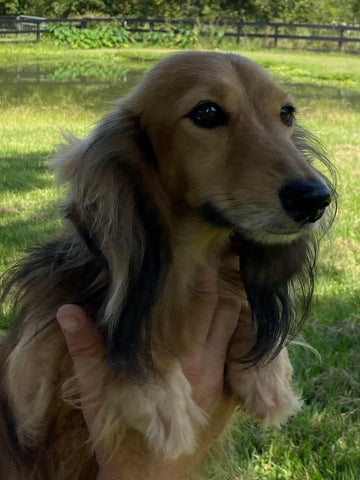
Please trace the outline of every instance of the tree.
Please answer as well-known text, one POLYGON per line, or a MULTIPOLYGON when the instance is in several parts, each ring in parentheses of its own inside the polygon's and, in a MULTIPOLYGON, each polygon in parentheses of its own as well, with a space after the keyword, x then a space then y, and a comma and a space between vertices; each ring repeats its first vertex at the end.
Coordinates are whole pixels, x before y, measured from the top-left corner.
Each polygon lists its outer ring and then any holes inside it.
POLYGON ((360 24, 360 0, 302 0, 146 0, 8 0, 0 0, 0 15, 13 15, 24 14, 48 17, 67 17, 77 15, 84 15, 90 12, 94 14, 99 13, 111 16, 132 16, 182 18, 219 19, 296 22, 313 23, 335 23, 360 24))

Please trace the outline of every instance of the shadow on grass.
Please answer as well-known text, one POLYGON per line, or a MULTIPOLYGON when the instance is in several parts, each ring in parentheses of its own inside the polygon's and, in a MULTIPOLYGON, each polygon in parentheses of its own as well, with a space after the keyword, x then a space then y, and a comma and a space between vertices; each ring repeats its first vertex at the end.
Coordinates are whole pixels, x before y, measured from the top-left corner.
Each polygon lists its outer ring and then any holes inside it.
POLYGON ((323 324, 329 326, 350 316, 359 315, 360 309, 360 278, 359 281, 359 286, 349 289, 349 286, 344 283, 344 287, 342 287, 342 283, 337 280, 335 288, 336 292, 329 294, 315 294, 311 306, 309 318, 306 323, 306 328, 311 329, 311 325, 323 324))
POLYGON ((37 209, 31 215, 27 215, 26 219, 16 219, 16 213, 11 215, 15 219, 5 226, 0 226, 0 248, 1 256, 0 264, 10 266, 20 254, 29 248, 42 242, 49 238, 54 232, 60 228, 59 202, 54 199, 41 208, 37 209))
POLYGON ((330 480, 338 479, 347 480, 359 478, 360 470, 356 440, 351 442, 349 435, 350 430, 356 438, 357 427, 350 418, 342 415, 330 404, 323 412, 315 405, 311 407, 304 405, 301 412, 290 420, 280 431, 274 429, 264 430, 251 421, 239 418, 232 428, 233 442, 229 447, 228 454, 220 465, 214 465, 212 475, 207 478, 226 479, 236 478, 277 480, 311 478, 330 480), (221 475, 222 471, 226 474, 221 475))
POLYGON ((360 288, 350 292, 342 292, 337 296, 324 295, 317 298, 314 312, 310 317, 304 329, 304 337, 318 352, 302 346, 290 345, 291 361, 294 367, 296 388, 301 394, 303 401, 301 412, 290 419, 280 432, 274 429, 264 430, 251 420, 239 418, 232 428, 233 441, 223 462, 213 466, 208 478, 216 478, 229 479, 233 478, 266 479, 272 480, 283 479, 320 478, 326 480, 339 479, 348 480, 360 478, 360 469, 358 443, 360 436, 360 369, 360 314, 359 310, 360 288), (328 315, 327 322, 323 318, 325 311, 328 315))
MULTIPOLYGON (((39 245, 52 237, 60 228, 60 216, 58 212, 58 201, 51 201, 45 206, 35 212, 25 220, 20 219, 12 222, 5 228, 0 228, 0 277, 12 267, 18 259, 26 255, 26 251, 30 249, 34 246, 39 245)), ((4 329, 9 326, 14 317, 14 313, 9 308, 5 308, 0 314, 0 329, 4 329)))
POLYGON ((0 192, 23 191, 30 191, 36 189, 46 188, 54 185, 54 181, 49 173, 48 163, 50 151, 43 151, 41 152, 22 154, 13 154, 0 157, 0 192))

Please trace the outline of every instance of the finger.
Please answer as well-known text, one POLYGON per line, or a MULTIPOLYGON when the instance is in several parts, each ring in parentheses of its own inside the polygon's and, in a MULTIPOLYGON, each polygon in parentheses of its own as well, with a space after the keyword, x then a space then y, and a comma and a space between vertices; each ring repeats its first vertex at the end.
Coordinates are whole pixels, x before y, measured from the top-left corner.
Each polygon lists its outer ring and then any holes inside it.
POLYGON ((100 336, 91 320, 81 307, 74 305, 64 305, 57 311, 57 319, 64 334, 69 351, 74 361, 74 367, 76 367, 80 358, 82 360, 91 358, 98 355, 102 355, 104 351, 104 347, 100 336))
POLYGON ((228 297, 224 298, 220 298, 217 305, 213 316, 213 320, 207 337, 207 343, 209 348, 213 351, 222 356, 226 356, 230 341, 238 324, 241 312, 241 300, 234 297, 228 297))
POLYGON ((79 306, 73 305, 65 305, 60 308, 57 313, 57 319, 60 326, 65 337, 69 352, 72 357, 75 375, 79 383, 80 389, 80 398, 84 416, 90 429, 95 417, 101 405, 103 380, 106 373, 105 349, 103 345, 102 340, 93 323, 86 313, 79 306))
POLYGON ((250 308, 247 302, 242 304, 241 312, 237 326, 233 335, 230 342, 229 355, 231 358, 238 359, 243 357, 249 352, 256 342, 257 336, 257 330, 256 325, 253 320, 250 308))
POLYGON ((204 344, 206 341, 212 321, 218 298, 218 287, 217 282, 218 276, 219 260, 210 257, 206 262, 198 267, 195 273, 193 292, 190 308, 190 311, 193 318, 192 324, 194 328, 193 334, 196 337, 192 340, 197 344, 204 344))
POLYGON ((194 280, 194 291, 199 294, 203 294, 206 296, 210 294, 217 294, 218 289, 217 286, 218 273, 220 261, 217 257, 209 256, 205 261, 205 262, 199 265, 196 270, 194 280))

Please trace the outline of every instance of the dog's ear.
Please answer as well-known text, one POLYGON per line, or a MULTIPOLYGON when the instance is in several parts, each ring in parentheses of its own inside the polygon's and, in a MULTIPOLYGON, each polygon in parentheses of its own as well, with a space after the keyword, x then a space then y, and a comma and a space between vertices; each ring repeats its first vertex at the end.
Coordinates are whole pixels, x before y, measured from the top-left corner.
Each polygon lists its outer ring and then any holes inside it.
POLYGON ((98 313, 98 323, 105 342, 110 363, 115 367, 133 374, 138 373, 142 364, 151 361, 150 343, 151 313, 161 290, 171 258, 167 228, 167 203, 158 178, 156 160, 150 141, 140 126, 138 118, 119 105, 114 112, 105 118, 87 140, 74 143, 61 151, 53 163, 60 180, 69 182, 70 186, 68 203, 66 209, 67 215, 75 226, 87 247, 108 272, 109 286, 106 300, 98 313))
POLYGON ((316 261, 317 245, 316 239, 310 236, 296 240, 290 244, 276 245, 261 245, 243 238, 239 235, 233 235, 232 242, 235 250, 239 255, 241 277, 247 296, 253 320, 257 330, 257 341, 251 349, 240 361, 254 363, 263 358, 270 360, 276 356, 287 342, 297 334, 307 315, 314 288, 314 270, 316 261))

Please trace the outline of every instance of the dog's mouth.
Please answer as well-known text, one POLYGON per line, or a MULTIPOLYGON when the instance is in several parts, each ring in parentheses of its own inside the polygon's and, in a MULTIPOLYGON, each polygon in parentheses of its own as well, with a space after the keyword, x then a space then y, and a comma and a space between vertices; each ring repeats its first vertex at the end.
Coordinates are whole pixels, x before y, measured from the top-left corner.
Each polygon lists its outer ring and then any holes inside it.
MULTIPOLYGON (((311 180, 290 182, 284 184, 278 192, 278 202, 274 201, 272 205, 265 206, 258 202, 248 203, 235 202, 232 196, 228 195, 228 204, 225 208, 212 199, 208 199, 201 204, 200 213, 202 219, 216 227, 226 228, 240 233, 249 239, 261 243, 269 244, 284 243, 297 239, 304 234, 308 234, 317 229, 322 218, 326 213, 331 201, 331 194, 329 188, 323 180, 317 178, 311 180)), ((222 195, 223 199, 227 197, 222 195)))
POLYGON ((281 212, 277 215, 264 215, 264 212, 238 216, 233 212, 221 209, 213 201, 205 201, 200 208, 200 215, 203 220, 215 227, 225 228, 231 230, 232 232, 259 244, 267 244, 271 245, 288 243, 298 239, 305 234, 308 234, 318 229, 319 221, 305 222, 294 222, 281 212), (284 219, 279 220, 280 217, 284 219))
POLYGON ((229 217, 226 211, 222 210, 211 201, 206 201, 201 204, 200 211, 200 215, 202 219, 216 227, 230 228, 232 230, 236 230, 236 225, 229 217))

